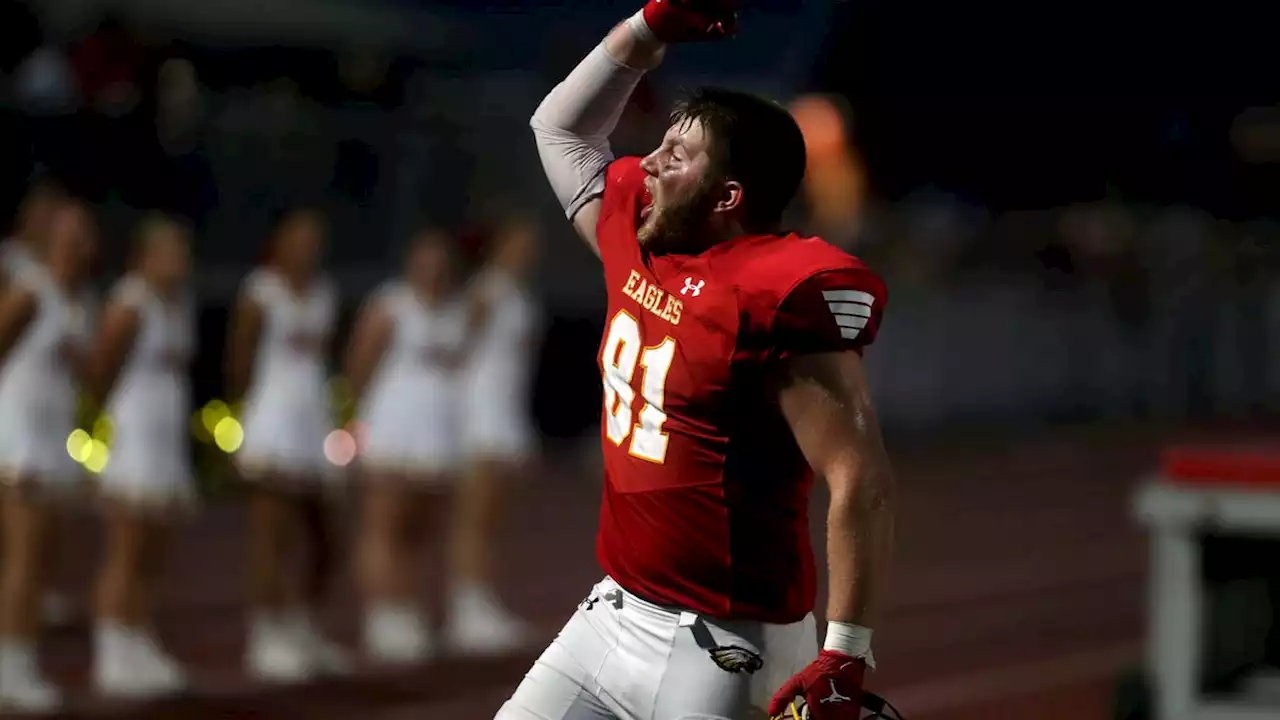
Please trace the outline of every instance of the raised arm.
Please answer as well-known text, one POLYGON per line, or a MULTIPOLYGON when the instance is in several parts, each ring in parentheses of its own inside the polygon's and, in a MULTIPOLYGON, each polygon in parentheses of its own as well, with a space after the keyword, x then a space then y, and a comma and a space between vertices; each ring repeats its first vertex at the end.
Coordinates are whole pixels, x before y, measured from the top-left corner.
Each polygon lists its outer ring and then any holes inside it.
POLYGON ((530 120, 544 170, 569 219, 594 252, 599 253, 595 231, 605 187, 605 170, 613 158, 608 140, 642 74, 660 64, 668 43, 714 40, 733 33, 736 20, 735 0, 650 0, 642 10, 618 25, 546 96, 530 120))
POLYGON ((597 255, 596 225, 605 184, 605 170, 613 158, 608 140, 643 73, 659 64, 666 45, 657 40, 644 24, 642 12, 616 27, 542 101, 530 121, 543 167, 552 188, 576 230, 597 255))

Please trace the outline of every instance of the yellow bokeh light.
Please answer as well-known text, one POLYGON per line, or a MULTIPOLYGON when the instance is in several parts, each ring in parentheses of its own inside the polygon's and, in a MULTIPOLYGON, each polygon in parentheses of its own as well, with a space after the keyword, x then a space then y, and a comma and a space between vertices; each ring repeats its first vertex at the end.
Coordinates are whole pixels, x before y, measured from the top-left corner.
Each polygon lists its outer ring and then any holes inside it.
POLYGON ((218 421, 213 429, 214 442, 219 449, 228 454, 235 453, 240 447, 244 438, 243 429, 238 421, 231 417, 227 416, 218 421))
POLYGON ((232 417, 231 408, 223 401, 215 399, 208 402, 200 411, 201 423, 208 432, 216 436, 216 427, 224 420, 232 417))
POLYGON ((90 454, 92 439, 89 433, 82 429, 77 428, 71 432, 66 442, 66 448, 70 457, 78 463, 84 463, 88 458, 90 454))
POLYGON ((211 430, 205 424, 203 416, 203 411, 197 411, 192 414, 190 421, 191 431, 200 443, 210 443, 213 439, 211 430))
POLYGON ((93 439, 100 441, 108 446, 111 445, 114 435, 114 426, 110 417, 105 415, 101 415, 94 421, 91 433, 93 439))
POLYGON ((108 465, 110 455, 108 446, 104 443, 98 440, 91 440, 89 444, 89 451, 87 456, 83 462, 84 467, 90 472, 96 474, 101 473, 108 465))

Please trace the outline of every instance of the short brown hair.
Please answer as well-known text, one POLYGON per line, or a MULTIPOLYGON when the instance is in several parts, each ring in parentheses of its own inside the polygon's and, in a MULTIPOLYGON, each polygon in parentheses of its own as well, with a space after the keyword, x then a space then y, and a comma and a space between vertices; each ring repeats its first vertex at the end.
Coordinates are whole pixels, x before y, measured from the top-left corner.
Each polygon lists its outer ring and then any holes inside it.
POLYGON ((746 193, 743 210, 746 224, 750 230, 772 229, 776 226, 802 183, 807 165, 804 139, 799 127, 789 112, 777 103, 746 93, 714 87, 702 87, 693 91, 675 107, 670 116, 671 125, 699 121, 708 134, 708 152, 715 172, 741 183, 746 193))

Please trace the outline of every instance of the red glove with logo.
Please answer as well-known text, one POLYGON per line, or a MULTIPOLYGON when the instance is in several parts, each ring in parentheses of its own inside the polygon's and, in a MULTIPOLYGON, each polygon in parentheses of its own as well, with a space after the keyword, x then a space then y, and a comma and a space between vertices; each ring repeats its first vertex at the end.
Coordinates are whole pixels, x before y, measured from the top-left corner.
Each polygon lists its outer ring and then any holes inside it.
POLYGON ((665 43, 697 42, 715 40, 730 36, 735 32, 737 23, 736 0, 648 0, 642 11, 644 22, 655 38, 665 43))
MULTIPOLYGON (((807 711, 806 716, 812 720, 857 720, 861 717, 862 701, 862 688, 867 665, 865 660, 829 650, 822 650, 816 660, 786 682, 773 698, 767 711, 771 718, 793 718, 793 713, 788 711, 792 703, 801 706, 796 698, 804 698, 803 706, 807 711)), ((802 713, 797 709, 794 714, 798 717, 802 713)))

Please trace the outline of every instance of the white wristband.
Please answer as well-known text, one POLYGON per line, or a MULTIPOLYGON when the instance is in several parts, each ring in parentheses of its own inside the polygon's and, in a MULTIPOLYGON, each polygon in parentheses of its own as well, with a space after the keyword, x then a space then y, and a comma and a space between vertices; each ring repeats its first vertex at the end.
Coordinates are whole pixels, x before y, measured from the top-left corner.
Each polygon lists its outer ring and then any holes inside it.
POLYGON ((849 623, 829 621, 823 649, 844 654, 854 658, 863 659, 869 668, 875 670, 875 663, 871 649, 872 629, 849 623))
POLYGON ((647 24, 644 18, 642 9, 627 19, 626 23, 634 36, 640 41, 649 42, 656 42, 657 38, 647 24))

